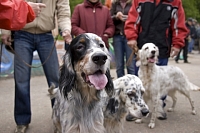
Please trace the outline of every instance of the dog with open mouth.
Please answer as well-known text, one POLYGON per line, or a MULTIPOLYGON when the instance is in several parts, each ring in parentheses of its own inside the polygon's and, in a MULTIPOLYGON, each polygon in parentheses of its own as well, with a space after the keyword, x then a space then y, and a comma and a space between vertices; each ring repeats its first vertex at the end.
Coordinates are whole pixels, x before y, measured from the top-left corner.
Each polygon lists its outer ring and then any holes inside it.
POLYGON ((103 108, 105 100, 101 97, 101 93, 105 91, 110 98, 113 94, 113 84, 112 79, 110 75, 110 56, 105 44, 100 37, 94 34, 90 33, 85 33, 80 35, 73 39, 63 59, 63 63, 61 67, 60 71, 59 92, 58 88, 54 89, 50 89, 53 93, 49 94, 54 94, 55 102, 53 108, 53 113, 52 117, 55 128, 55 133, 104 133, 105 129, 103 124, 104 122, 103 108))
POLYGON ((188 99, 190 103, 192 111, 191 112, 194 116, 196 113, 194 105, 194 102, 190 96, 190 91, 200 91, 200 87, 197 86, 190 82, 187 77, 181 69, 175 66, 160 66, 156 65, 158 54, 159 56, 159 50, 157 46, 155 44, 151 43, 147 43, 143 45, 143 47, 138 51, 138 55, 136 65, 139 66, 139 70, 138 74, 146 90, 144 94, 145 103, 146 102, 151 99, 153 106, 151 118, 149 125, 148 124, 149 128, 154 128, 155 126, 155 121, 157 116, 160 120, 166 118, 166 114, 163 108, 162 107, 163 103, 161 99, 160 98, 167 95, 171 97, 173 102, 171 108, 168 109, 169 112, 173 112, 177 101, 176 94, 177 91, 186 96, 188 99))

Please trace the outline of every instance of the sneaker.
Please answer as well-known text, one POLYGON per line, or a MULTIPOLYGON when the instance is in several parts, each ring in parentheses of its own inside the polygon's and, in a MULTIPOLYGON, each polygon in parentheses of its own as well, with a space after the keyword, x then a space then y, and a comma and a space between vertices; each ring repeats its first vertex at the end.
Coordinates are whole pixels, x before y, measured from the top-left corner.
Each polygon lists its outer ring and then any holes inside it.
POLYGON ((28 127, 28 125, 17 125, 16 128, 15 133, 26 133, 26 131, 28 127))

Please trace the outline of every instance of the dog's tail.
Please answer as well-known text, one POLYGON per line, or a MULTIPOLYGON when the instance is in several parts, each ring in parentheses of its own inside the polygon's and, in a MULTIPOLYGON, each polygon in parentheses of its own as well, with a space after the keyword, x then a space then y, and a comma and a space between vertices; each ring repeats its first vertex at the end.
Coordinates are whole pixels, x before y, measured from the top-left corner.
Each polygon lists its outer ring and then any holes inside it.
POLYGON ((55 98, 57 93, 59 89, 54 87, 56 86, 53 84, 52 83, 49 89, 48 88, 49 95, 51 99, 55 98))
POLYGON ((200 87, 190 82, 189 84, 189 88, 193 91, 200 91, 200 87))

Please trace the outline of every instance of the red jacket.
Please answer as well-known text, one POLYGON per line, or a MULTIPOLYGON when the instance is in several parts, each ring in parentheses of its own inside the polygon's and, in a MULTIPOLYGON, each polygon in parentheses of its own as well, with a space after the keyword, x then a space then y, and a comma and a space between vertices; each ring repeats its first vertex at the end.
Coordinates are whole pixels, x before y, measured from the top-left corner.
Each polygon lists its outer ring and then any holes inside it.
POLYGON ((155 5, 154 0, 133 0, 132 6, 129 12, 128 17, 125 24, 125 34, 128 40, 137 40, 138 44, 138 47, 141 48, 142 47, 144 43, 151 42, 157 45, 159 49, 160 53, 159 57, 164 58, 169 57, 170 52, 172 44, 175 48, 180 48, 184 46, 184 39, 187 35, 188 31, 185 25, 185 18, 184 9, 183 9, 181 0, 162 0, 155 5))
POLYGON ((27 23, 31 22, 35 19, 35 15, 32 9, 27 3, 22 0, 1 0, 0 3, 0 27, 1 29, 14 30, 18 30, 22 29, 25 25, 27 23))
POLYGON ((113 36, 115 27, 114 26, 110 13, 109 9, 105 6, 103 6, 99 1, 97 4, 93 5, 89 2, 86 0, 82 3, 77 5, 74 10, 72 16, 71 20, 72 28, 72 35, 74 35, 76 36, 83 33, 92 33, 96 34, 102 38, 108 48, 108 38, 113 36), (105 37, 104 34, 106 34, 109 36, 107 37, 105 37))

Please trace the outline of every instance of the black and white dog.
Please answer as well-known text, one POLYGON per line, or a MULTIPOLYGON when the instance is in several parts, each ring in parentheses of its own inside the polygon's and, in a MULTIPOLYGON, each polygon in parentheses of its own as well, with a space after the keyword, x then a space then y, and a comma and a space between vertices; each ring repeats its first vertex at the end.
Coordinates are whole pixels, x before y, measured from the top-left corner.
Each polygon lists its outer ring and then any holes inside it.
POLYGON ((101 96, 101 94, 104 90, 108 96, 112 96, 113 92, 113 84, 112 79, 110 75, 110 58, 109 53, 104 43, 100 37, 94 34, 90 33, 86 33, 80 35, 73 39, 70 45, 68 50, 64 56, 63 61, 60 72, 59 90, 53 89, 53 85, 49 90, 50 94, 55 96, 55 103, 53 107, 53 121, 56 128, 54 132, 71 133, 105 133, 104 122, 103 108, 105 100, 101 96))

